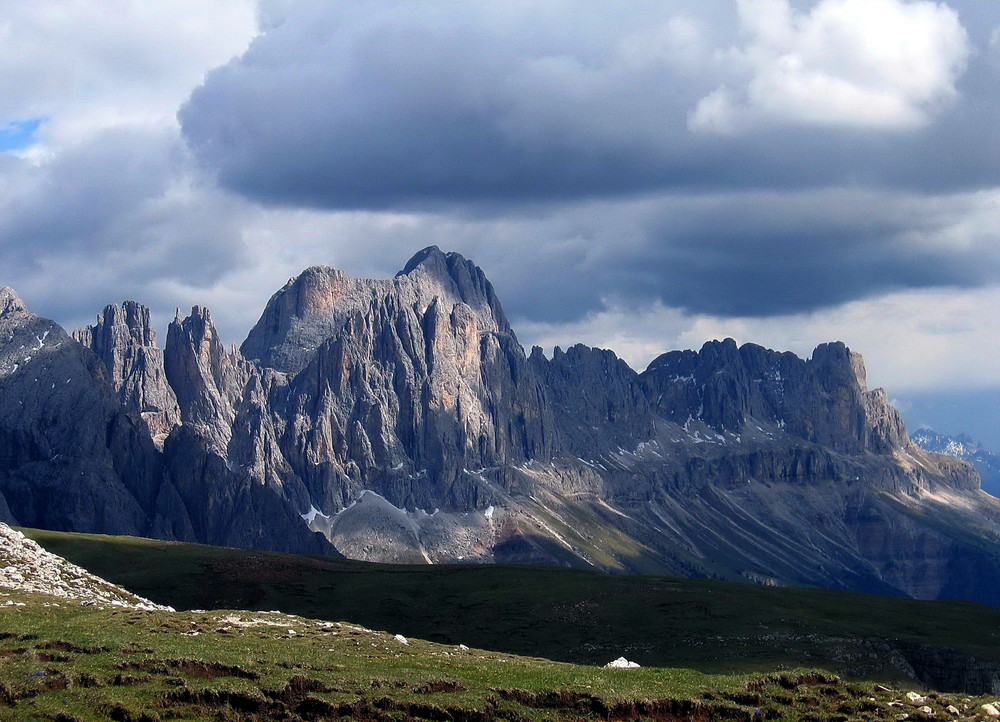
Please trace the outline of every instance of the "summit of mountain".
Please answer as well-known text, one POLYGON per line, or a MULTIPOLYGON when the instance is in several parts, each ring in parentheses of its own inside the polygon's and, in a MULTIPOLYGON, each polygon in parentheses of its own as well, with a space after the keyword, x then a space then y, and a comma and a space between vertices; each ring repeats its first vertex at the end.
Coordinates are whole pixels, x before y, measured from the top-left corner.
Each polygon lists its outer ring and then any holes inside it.
POLYGON ((323 342, 337 334, 354 313, 364 312, 391 296, 401 305, 415 305, 425 310, 437 297, 447 302, 464 304, 507 334, 511 330, 492 286, 481 269, 457 253, 443 253, 434 245, 417 252, 393 279, 358 279, 329 266, 312 266, 290 280, 270 298, 261 317, 241 346, 241 352, 247 358, 279 371, 293 373, 300 371, 323 342))
POLYGON ((522 349, 484 272, 465 257, 430 246, 414 255, 392 279, 357 279, 331 267, 312 266, 277 290, 239 350, 224 348, 206 308, 171 321, 160 353, 145 310, 134 302, 106 308, 96 324, 70 338, 53 323, 32 317, 11 292, 0 294, 0 407, 38 404, 35 412, 0 418, 0 434, 16 452, 0 465, 0 515, 32 526, 123 533, 306 553, 338 553, 378 561, 544 562, 619 571, 675 574, 854 589, 932 598, 968 598, 1000 605, 1000 594, 984 581, 1000 571, 1000 502, 984 493, 970 464, 923 450, 909 440, 903 422, 881 389, 868 390, 862 358, 840 342, 819 345, 808 359, 726 339, 708 342, 698 351, 670 351, 638 374, 611 351, 578 345, 546 355, 522 349), (52 458, 74 439, 92 439, 105 475, 73 482, 71 499, 122 496, 107 520, 43 502, 75 473, 52 458), (57 343, 77 370, 62 377, 60 395, 91 395, 90 418, 65 401, 38 395, 35 370, 43 367, 25 351, 39 336, 57 343), (53 419, 62 430, 50 444, 53 419))
POLYGON ((110 304, 99 314, 95 324, 76 331, 72 334, 75 341, 93 350, 103 364, 125 410, 139 417, 148 427, 155 442, 160 449, 172 429, 180 422, 180 412, 174 391, 167 381, 164 368, 162 351, 157 347, 156 335, 151 323, 149 309, 134 301, 126 301, 121 304, 110 304))

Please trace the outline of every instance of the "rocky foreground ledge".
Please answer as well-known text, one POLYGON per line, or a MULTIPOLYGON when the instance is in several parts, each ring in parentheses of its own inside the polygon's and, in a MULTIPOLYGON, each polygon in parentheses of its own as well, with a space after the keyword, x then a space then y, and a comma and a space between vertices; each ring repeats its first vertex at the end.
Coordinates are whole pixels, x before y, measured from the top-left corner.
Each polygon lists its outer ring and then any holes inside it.
MULTIPOLYGON (((0 523, 0 589, 43 594, 79 602, 86 605, 112 606, 147 610, 174 611, 169 607, 158 605, 96 576, 58 556, 47 551, 32 540, 5 524, 0 523)), ((5 604, 17 604, 11 600, 5 604)))

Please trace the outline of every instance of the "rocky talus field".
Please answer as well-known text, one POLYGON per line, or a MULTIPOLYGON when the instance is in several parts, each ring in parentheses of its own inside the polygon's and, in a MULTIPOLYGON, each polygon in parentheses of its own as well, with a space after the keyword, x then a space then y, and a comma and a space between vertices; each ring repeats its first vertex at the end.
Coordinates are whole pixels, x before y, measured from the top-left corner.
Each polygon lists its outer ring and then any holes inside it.
POLYGON ((150 610, 172 610, 131 593, 98 577, 54 554, 47 551, 30 538, 0 522, 0 588, 19 592, 38 593, 85 605, 98 605, 150 610))

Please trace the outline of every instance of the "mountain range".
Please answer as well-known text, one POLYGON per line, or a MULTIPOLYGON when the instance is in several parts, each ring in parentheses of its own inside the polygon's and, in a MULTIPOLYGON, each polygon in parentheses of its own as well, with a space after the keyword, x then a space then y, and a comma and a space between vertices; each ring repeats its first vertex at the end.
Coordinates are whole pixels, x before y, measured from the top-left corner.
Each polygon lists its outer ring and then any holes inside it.
POLYGON ((868 390, 862 358, 841 343, 822 344, 807 359, 729 340, 708 342, 698 351, 670 351, 637 373, 611 351, 577 345, 547 357, 539 347, 524 352, 484 271, 457 254, 429 247, 416 254, 393 279, 357 279, 331 267, 311 267, 276 291, 240 348, 225 348, 205 307, 171 321, 160 350, 147 308, 133 301, 105 307, 93 325, 69 334, 56 323, 32 314, 11 288, 0 289, 0 522, 59 530, 127 534, 253 548, 409 563, 480 562, 554 563, 623 572, 671 574, 850 589, 923 598, 969 599, 1000 606, 1000 501, 984 493, 972 465, 915 445, 882 389, 868 390))
POLYGON ((981 478, 983 490, 994 496, 1000 496, 1000 455, 989 450, 966 434, 950 435, 939 433, 927 427, 921 427, 911 435, 912 440, 921 447, 933 452, 950 456, 968 461, 975 467, 981 478))

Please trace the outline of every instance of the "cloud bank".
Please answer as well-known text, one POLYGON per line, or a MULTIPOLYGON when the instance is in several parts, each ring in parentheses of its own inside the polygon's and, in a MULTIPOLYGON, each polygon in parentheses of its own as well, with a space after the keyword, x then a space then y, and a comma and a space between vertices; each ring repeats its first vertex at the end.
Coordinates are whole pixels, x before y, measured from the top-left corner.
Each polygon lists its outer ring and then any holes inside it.
POLYGON ((736 0, 745 43, 720 54, 736 73, 746 75, 733 90, 723 84, 699 101, 688 123, 693 130, 730 134, 756 127, 807 126, 894 130, 919 128, 928 125, 939 110, 957 96, 956 80, 964 69, 970 52, 969 40, 956 12, 947 6, 927 1, 905 3, 894 0, 822 0, 805 11, 794 10, 787 0, 736 0))
POLYGON ((818 342, 839 337, 865 353, 890 388, 1000 386, 1000 368, 981 360, 1000 330, 990 308, 1000 284, 1000 100, 1000 7, 977 0, 776 0, 501 3, 193 0, 168 9, 137 3, 78 0, 54 14, 38 3, 18 5, 2 20, 6 43, 0 49, 0 129, 39 121, 30 134, 0 151, 0 268, 33 308, 69 325, 85 322, 105 303, 132 296, 151 305, 162 325, 176 305, 209 304, 227 339, 239 342, 273 290, 308 265, 326 262, 358 275, 391 276, 415 250, 431 243, 469 255, 492 277, 523 341, 568 344, 577 340, 618 349, 638 367, 661 351, 724 334, 805 352, 818 342))

